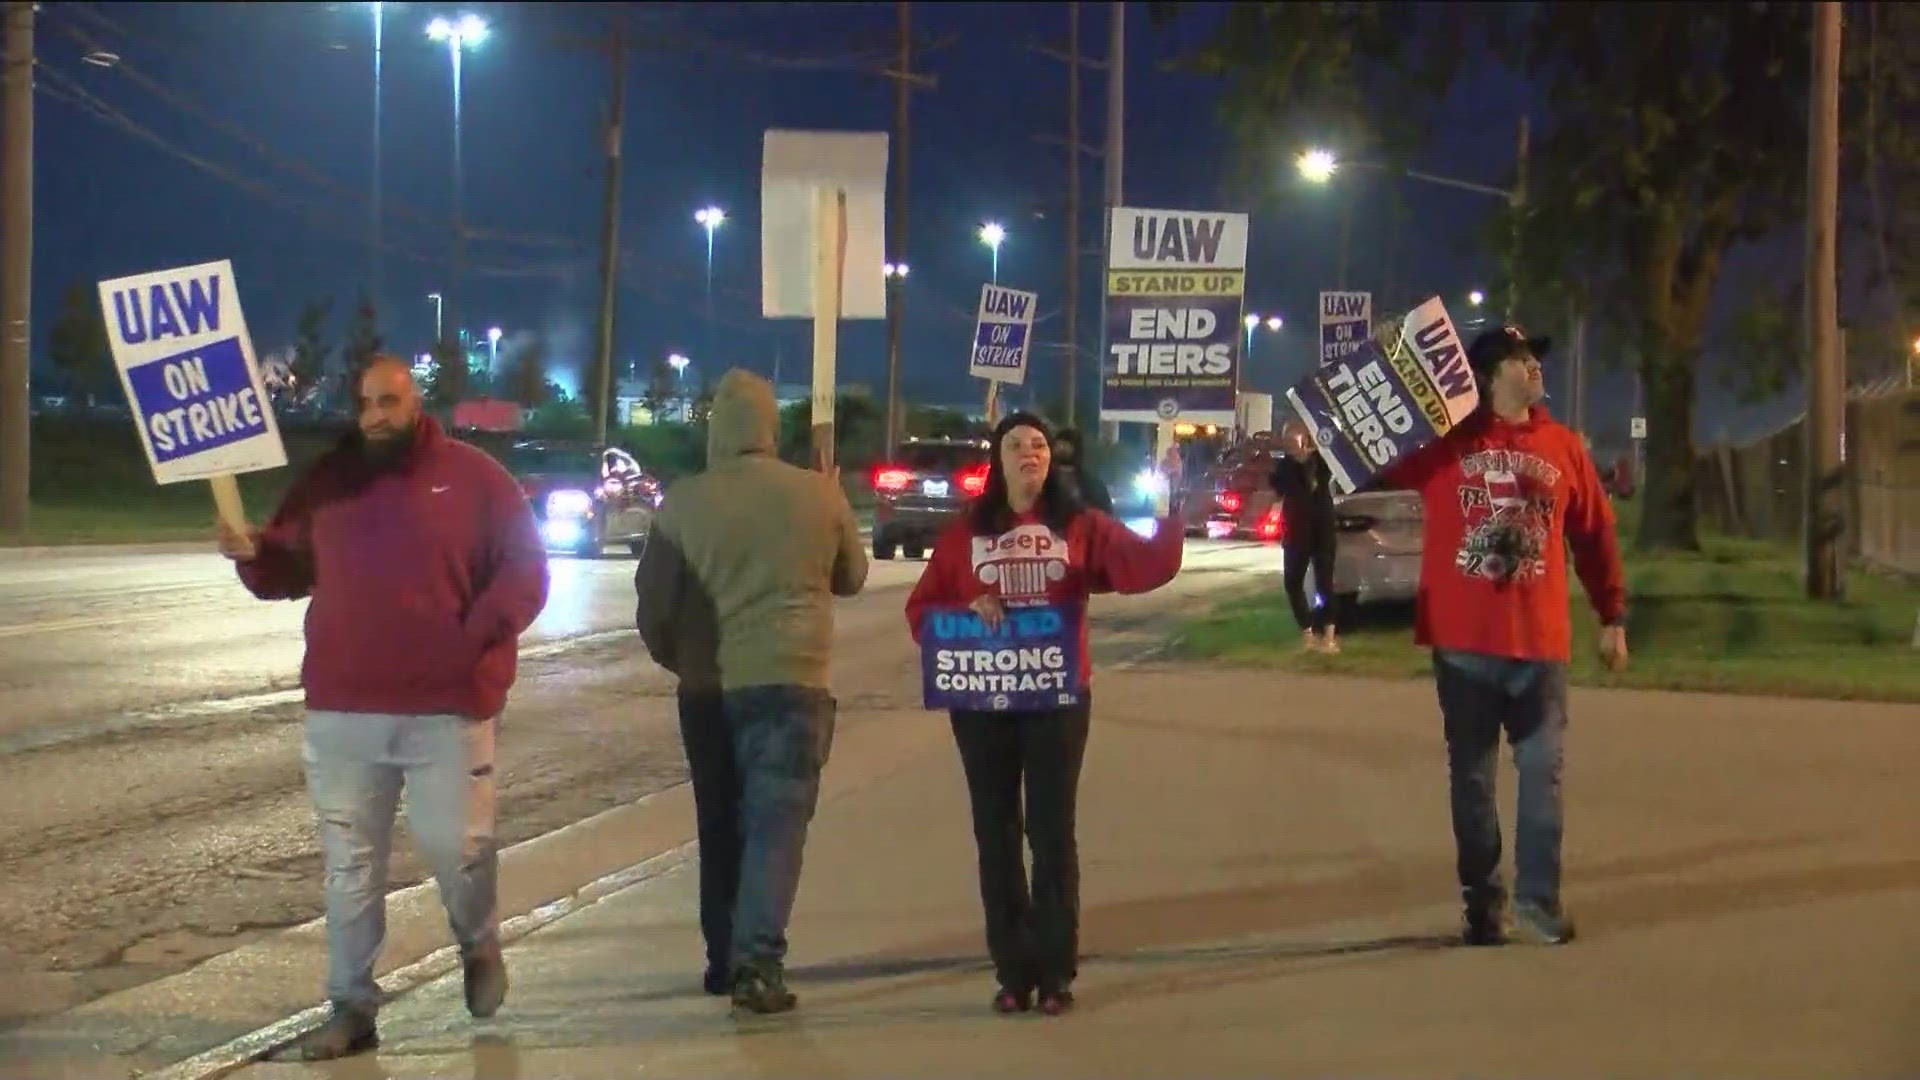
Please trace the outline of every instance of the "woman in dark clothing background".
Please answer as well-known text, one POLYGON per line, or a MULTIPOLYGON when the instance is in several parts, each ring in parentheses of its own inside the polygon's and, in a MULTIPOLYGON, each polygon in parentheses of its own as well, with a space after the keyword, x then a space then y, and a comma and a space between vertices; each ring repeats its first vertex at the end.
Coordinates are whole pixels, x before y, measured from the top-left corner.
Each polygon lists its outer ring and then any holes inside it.
POLYGON ((1334 604, 1334 566, 1336 551, 1335 515, 1330 470, 1320 456, 1303 422, 1291 421, 1282 429, 1282 454, 1276 456, 1270 484, 1281 501, 1285 527, 1283 581, 1293 615, 1302 630, 1306 649, 1338 653, 1334 604), (1315 605, 1305 593, 1305 576, 1309 567, 1313 570, 1319 602, 1315 605))
POLYGON ((1094 509, 1111 514, 1113 510, 1113 502, 1109 491, 1103 481, 1085 459, 1079 433, 1071 428, 1064 428, 1055 433, 1053 444, 1053 465, 1074 487, 1082 503, 1094 509))

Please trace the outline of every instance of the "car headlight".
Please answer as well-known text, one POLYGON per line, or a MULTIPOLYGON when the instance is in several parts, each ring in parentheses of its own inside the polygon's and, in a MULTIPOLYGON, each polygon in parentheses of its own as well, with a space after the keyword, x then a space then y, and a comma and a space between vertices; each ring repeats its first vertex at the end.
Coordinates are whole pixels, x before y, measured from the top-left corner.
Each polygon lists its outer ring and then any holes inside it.
POLYGON ((593 502, 588 492, 572 489, 552 491, 546 498, 546 510, 548 518, 563 517, 585 517, 591 514, 593 502))
POLYGON ((1166 477, 1156 469, 1146 469, 1137 474, 1133 483, 1136 494, 1144 498, 1154 498, 1168 491, 1168 482, 1166 477))

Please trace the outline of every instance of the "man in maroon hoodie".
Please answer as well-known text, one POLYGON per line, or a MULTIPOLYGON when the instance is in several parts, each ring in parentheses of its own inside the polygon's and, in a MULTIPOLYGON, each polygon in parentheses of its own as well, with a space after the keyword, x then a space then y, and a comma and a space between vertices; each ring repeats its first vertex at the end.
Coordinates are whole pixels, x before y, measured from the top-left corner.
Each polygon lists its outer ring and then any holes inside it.
POLYGON ((1384 484, 1421 493, 1425 524, 1415 640, 1432 651, 1450 770, 1451 811, 1465 912, 1464 942, 1495 946, 1508 940, 1506 893, 1500 873, 1502 836, 1494 797, 1500 735, 1504 729, 1519 773, 1513 926, 1529 942, 1558 945, 1572 939, 1575 927, 1561 905, 1562 767, 1571 637, 1566 549, 1602 624, 1598 644, 1604 661, 1616 668, 1627 662, 1624 577, 1611 507, 1582 439, 1546 414, 1540 361, 1550 343, 1504 325, 1481 333, 1467 352, 1481 395, 1480 408, 1442 438, 1424 447, 1387 474, 1384 484))
POLYGON ((482 451, 450 438, 425 414, 408 365, 392 356, 376 356, 359 379, 358 428, 300 478, 264 531, 221 529, 220 546, 251 593, 268 600, 309 598, 302 679, 307 705, 304 755, 309 791, 318 812, 324 861, 331 1017, 294 1048, 306 1061, 343 1057, 377 1046, 375 963, 384 938, 386 877, 396 809, 404 786, 411 832, 436 881, 463 959, 467 1008, 477 1017, 491 1016, 505 999, 507 977, 497 936, 494 750, 497 719, 515 675, 518 637, 543 610, 549 582, 544 548, 525 496, 509 474, 482 451))

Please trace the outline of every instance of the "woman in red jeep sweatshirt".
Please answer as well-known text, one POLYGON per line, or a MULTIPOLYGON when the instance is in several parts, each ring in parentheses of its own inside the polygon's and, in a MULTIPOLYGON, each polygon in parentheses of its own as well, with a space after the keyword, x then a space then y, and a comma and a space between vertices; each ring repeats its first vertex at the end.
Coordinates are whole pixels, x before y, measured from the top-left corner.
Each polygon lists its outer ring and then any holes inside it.
MULTIPOLYGON (((1072 1006, 1071 983, 1077 972, 1078 864, 1075 821, 1078 779, 1089 731, 1091 698, 1084 692, 1075 706, 1032 712, 951 712, 951 722, 969 788, 988 943, 1000 988, 992 1003, 997 1012, 1029 1010, 1037 990, 1041 1011, 1055 1016, 1072 1006), (1029 893, 1021 844, 1023 829, 1033 848, 1033 881, 1029 893), (1024 780, 1027 818, 1023 827, 1021 791, 1024 780)), ((989 625, 997 625, 1008 609, 1044 605, 1084 607, 1091 593, 1145 593, 1168 583, 1180 569, 1184 540, 1177 513, 1158 523, 1154 539, 1142 539, 1108 514, 1085 507, 1051 465, 1051 431, 1043 419, 1015 412, 996 426, 986 488, 963 518, 938 538, 926 569, 907 601, 906 612, 916 640, 933 610, 969 608, 989 625)), ((1081 619, 1081 686, 1090 689, 1085 618, 1081 619)))

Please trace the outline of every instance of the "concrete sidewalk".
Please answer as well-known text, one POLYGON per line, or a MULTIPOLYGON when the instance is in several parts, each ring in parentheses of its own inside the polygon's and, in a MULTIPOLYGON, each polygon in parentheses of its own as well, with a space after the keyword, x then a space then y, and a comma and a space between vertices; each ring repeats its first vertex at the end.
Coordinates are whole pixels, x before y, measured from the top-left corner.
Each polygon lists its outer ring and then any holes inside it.
POLYGON ((333 1066, 258 1064, 236 1074, 254 1080, 316 1076, 526 1078, 789 1076, 1587 1076, 1885 1077, 1920 1074, 1920 856, 1914 830, 1920 799, 1908 771, 1920 716, 1910 707, 1611 692, 1577 693, 1569 763, 1568 902, 1584 933, 1565 949, 1469 950, 1450 946, 1455 919, 1444 768, 1430 686, 1168 667, 1102 673, 1081 803, 1084 955, 1077 1012, 1062 1019, 992 1016, 964 788, 943 717, 915 712, 843 729, 810 845, 790 958, 797 1014, 734 1022, 724 1000, 701 995, 694 869, 683 848, 650 877, 525 937, 508 950, 514 989, 500 1017, 478 1024, 464 1015, 457 972, 397 998, 383 1014, 381 1053, 333 1066))

